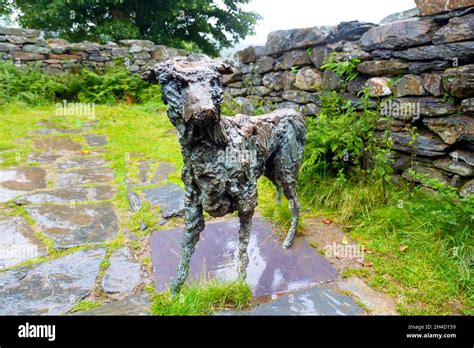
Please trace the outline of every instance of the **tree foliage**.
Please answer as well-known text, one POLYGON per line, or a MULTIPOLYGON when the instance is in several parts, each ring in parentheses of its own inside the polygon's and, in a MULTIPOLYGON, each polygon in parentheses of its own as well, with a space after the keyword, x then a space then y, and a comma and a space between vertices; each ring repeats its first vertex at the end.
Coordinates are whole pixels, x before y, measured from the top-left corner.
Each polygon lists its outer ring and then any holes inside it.
POLYGON ((164 45, 195 50, 214 55, 222 48, 228 47, 252 33, 259 16, 255 12, 246 11, 241 7, 252 0, 0 0, 0 14, 15 14, 21 27, 45 30, 47 36, 58 36, 73 41, 89 40, 103 42, 124 39, 147 39, 164 45))

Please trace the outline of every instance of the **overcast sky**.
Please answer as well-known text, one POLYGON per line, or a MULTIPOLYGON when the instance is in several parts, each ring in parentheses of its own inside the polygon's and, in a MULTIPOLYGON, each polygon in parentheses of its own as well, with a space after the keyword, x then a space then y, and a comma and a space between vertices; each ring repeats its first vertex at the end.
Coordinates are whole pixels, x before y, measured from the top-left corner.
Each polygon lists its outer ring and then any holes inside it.
POLYGON ((343 21, 357 20, 376 23, 388 15, 393 13, 410 9, 415 7, 414 0, 252 0, 250 4, 246 5, 244 9, 254 11, 260 14, 263 18, 256 27, 256 35, 247 38, 237 46, 242 47, 254 44, 265 44, 268 33, 275 30, 285 29, 300 28, 325 25, 336 25, 343 21))

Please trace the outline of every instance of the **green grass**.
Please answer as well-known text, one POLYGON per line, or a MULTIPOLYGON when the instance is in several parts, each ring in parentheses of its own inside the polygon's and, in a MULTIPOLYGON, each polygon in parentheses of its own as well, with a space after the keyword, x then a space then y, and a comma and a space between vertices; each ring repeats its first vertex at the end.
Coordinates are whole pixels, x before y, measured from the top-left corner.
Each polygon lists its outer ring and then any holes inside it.
POLYGON ((472 314, 474 306, 474 285, 472 277, 472 269, 469 265, 474 247, 474 225, 472 217, 465 216, 461 210, 454 212, 442 196, 434 194, 429 195, 416 188, 411 192, 402 187, 388 186, 387 196, 383 194, 379 184, 364 181, 360 182, 347 181, 343 186, 334 179, 323 179, 310 187, 302 187, 304 207, 312 211, 313 215, 323 215, 328 216, 350 233, 350 237, 363 245, 372 252, 365 255, 365 259, 374 265, 370 268, 345 270, 341 276, 345 278, 356 275, 366 280, 370 286, 391 296, 395 300, 399 314, 410 315, 425 315, 472 314), (400 246, 407 246, 406 251, 400 251, 400 246))
MULTIPOLYGON (((410 192, 406 188, 388 187, 386 196, 382 191, 379 184, 368 181, 347 181, 343 183, 334 179, 320 179, 299 188, 305 216, 327 216, 351 233, 351 237, 373 252, 365 258, 374 265, 370 269, 344 271, 342 277, 356 275, 362 278, 373 288, 389 295, 394 299, 401 314, 474 314, 472 270, 466 257, 474 248, 472 234, 474 227, 458 215, 450 217, 443 213, 446 202, 435 196, 428 196, 417 190, 410 192), (409 246, 405 252, 398 251, 401 245, 409 246)), ((156 226, 158 209, 145 204, 140 212, 133 214, 129 212, 125 174, 136 172, 136 161, 132 157, 127 165, 127 154, 142 153, 144 159, 176 163, 177 169, 169 181, 181 184, 180 175, 182 164, 180 149, 175 135, 170 133, 173 127, 166 116, 164 106, 151 104, 141 105, 119 104, 115 106, 96 105, 96 125, 90 131, 108 136, 106 159, 110 159, 115 175, 115 185, 119 193, 113 201, 117 208, 121 222, 120 231, 127 229, 139 237, 163 227, 156 226), (152 227, 145 231, 139 231, 140 220, 152 227)), ((90 119, 83 117, 55 117, 54 105, 33 107, 9 104, 0 106, 0 156, 6 160, 0 167, 22 164, 31 149, 28 140, 18 145, 17 140, 27 135, 30 130, 39 128, 35 123, 46 120, 51 121, 58 127, 79 127, 90 119)), ((182 314, 187 315, 209 314, 221 308, 245 306, 248 300, 245 296, 244 286, 215 284, 204 287, 196 285, 184 289, 181 297, 171 300, 165 295, 156 295, 153 312, 158 315, 182 314)), ((274 222, 279 232, 286 233, 291 217, 287 202, 284 198, 280 207, 276 206, 275 187, 267 180, 262 178, 259 182, 259 213, 274 222)), ((19 267, 47 261, 91 246, 61 250, 53 250, 52 241, 36 231, 50 251, 47 256, 22 263, 19 267)), ((122 232, 114 241, 104 244, 110 251, 127 244, 138 250, 142 247, 138 241, 128 241, 122 232)), ((24 208, 7 204, 0 207, 8 214, 20 215, 32 222, 24 208)), ((145 257, 142 261, 146 266, 150 261, 145 257)), ((303 218, 299 230, 304 231, 303 218)))
POLYGON ((88 311, 92 309, 100 307, 103 304, 102 301, 92 301, 82 300, 76 304, 69 312, 72 313, 79 312, 88 311))
POLYGON ((171 299, 168 292, 161 294, 155 294, 151 310, 152 315, 163 316, 187 316, 210 315, 220 310, 227 309, 232 309, 241 310, 249 305, 251 298, 251 291, 248 285, 242 282, 234 282, 224 283, 215 281, 211 281, 204 284, 195 284, 183 287, 179 294, 171 299))

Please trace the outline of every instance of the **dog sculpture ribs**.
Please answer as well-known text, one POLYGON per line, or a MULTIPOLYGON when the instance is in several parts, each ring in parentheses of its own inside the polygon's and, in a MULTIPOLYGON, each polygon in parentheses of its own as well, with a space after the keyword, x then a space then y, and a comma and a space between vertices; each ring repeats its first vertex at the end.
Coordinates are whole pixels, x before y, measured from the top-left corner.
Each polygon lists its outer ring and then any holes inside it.
POLYGON ((306 138, 306 126, 304 118, 300 113, 290 109, 280 109, 266 115, 255 117, 242 115, 221 118, 221 104, 223 99, 222 74, 232 72, 231 68, 225 64, 213 61, 197 62, 180 57, 149 67, 141 77, 151 83, 160 83, 162 87, 162 99, 168 106, 168 117, 177 130, 184 163, 182 178, 186 188, 185 195, 185 223, 182 255, 171 290, 173 296, 181 288, 188 274, 190 259, 205 224, 202 211, 208 212, 213 217, 222 216, 237 211, 240 221, 238 267, 239 276, 245 279, 247 266, 249 261, 247 251, 253 214, 257 204, 257 179, 263 174, 272 181, 277 188, 278 201, 282 191, 289 201, 292 214, 291 226, 283 244, 283 248, 289 248, 293 243, 299 218, 300 208, 297 199, 296 186, 306 138))

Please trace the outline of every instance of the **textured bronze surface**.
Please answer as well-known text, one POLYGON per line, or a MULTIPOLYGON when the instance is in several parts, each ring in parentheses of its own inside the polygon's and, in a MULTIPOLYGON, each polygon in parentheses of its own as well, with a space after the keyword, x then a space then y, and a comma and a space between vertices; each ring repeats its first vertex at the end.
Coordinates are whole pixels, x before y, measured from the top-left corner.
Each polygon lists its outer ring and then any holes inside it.
POLYGON ((162 99, 168 106, 167 115, 177 130, 182 152, 184 164, 182 179, 186 187, 185 200, 185 224, 182 257, 172 289, 173 295, 177 292, 186 279, 192 253, 204 227, 203 210, 214 216, 222 216, 237 211, 240 219, 239 246, 239 275, 245 279, 248 262, 247 247, 249 242, 252 218, 257 204, 257 179, 263 174, 275 184, 278 192, 283 192, 289 201, 292 214, 291 226, 283 246, 289 249, 295 236, 300 210, 296 194, 296 185, 306 137, 306 126, 304 118, 300 113, 290 109, 281 109, 260 117, 253 117, 238 115, 232 118, 221 118, 222 88, 222 73, 230 73, 232 68, 222 63, 208 60, 198 62, 181 58, 176 58, 148 68, 141 78, 153 83, 160 83, 162 87, 162 99))

